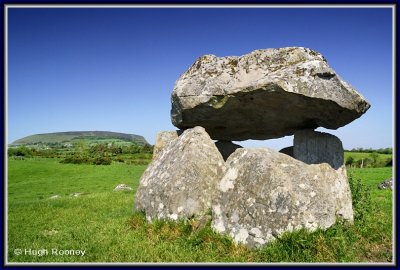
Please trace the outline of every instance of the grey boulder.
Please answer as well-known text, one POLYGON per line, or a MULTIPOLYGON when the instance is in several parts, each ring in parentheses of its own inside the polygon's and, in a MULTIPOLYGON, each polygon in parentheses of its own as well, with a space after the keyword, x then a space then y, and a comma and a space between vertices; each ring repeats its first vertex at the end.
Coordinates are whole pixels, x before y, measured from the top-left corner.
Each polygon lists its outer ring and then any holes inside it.
POLYGON ((179 131, 163 131, 159 133, 158 133, 156 137, 156 141, 153 150, 153 158, 160 152, 165 148, 165 146, 173 140, 177 138, 182 133, 179 131))
POLYGON ((388 189, 392 190, 393 188, 393 178, 390 178, 386 180, 378 185, 378 188, 381 189, 388 189))
POLYGON ((213 55, 206 55, 199 58, 176 82, 173 90, 171 115, 172 123, 180 129, 185 129, 200 126, 204 127, 212 138, 216 140, 238 141, 250 139, 262 140, 292 135, 296 131, 300 129, 323 127, 331 129, 336 129, 345 125, 356 119, 368 110, 370 104, 354 89, 347 83, 341 79, 333 69, 329 67, 325 58, 318 52, 302 47, 289 47, 276 49, 257 50, 242 56, 217 57, 213 55))
POLYGON ((204 215, 210 209, 217 194, 217 185, 226 169, 224 161, 220 153, 214 143, 206 132, 201 126, 184 131, 182 135, 168 143, 162 151, 156 155, 143 174, 141 178, 138 190, 136 194, 135 207, 136 211, 144 211, 146 215, 147 220, 160 219, 167 219, 174 220, 204 215))
POLYGON ((312 231, 318 228, 327 228, 334 224, 338 217, 353 222, 351 199, 348 205, 340 204, 337 194, 338 186, 343 184, 341 179, 342 175, 326 163, 309 165, 295 159, 289 156, 267 148, 257 149, 248 149, 242 148, 235 151, 227 160, 227 171, 218 183, 218 196, 213 207, 213 217, 212 226, 217 232, 229 235, 233 238, 235 242, 244 244, 250 247, 257 247, 262 246, 275 239, 285 232, 289 232, 296 229, 305 228, 312 231))
POLYGON ((344 162, 344 152, 341 140, 337 137, 331 134, 312 130, 299 130, 294 135, 293 157, 307 164, 318 164, 325 163, 330 165, 337 172, 337 176, 334 193, 336 197, 337 215, 349 220, 353 220, 352 201, 350 187, 348 182, 347 171, 344 162))

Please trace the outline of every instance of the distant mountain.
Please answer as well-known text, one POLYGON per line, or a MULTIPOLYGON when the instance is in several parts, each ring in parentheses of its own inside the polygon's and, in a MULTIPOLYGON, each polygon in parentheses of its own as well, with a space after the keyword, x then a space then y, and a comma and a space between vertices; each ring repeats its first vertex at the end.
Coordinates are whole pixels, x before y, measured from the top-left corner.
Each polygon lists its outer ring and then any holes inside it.
POLYGON ((131 142, 136 143, 140 145, 148 144, 148 143, 143 136, 132 134, 121 133, 105 131, 72 131, 70 132, 61 132, 41 134, 37 134, 25 137, 17 140, 12 143, 12 145, 21 145, 44 144, 71 143, 81 140, 90 141, 117 141, 131 142))

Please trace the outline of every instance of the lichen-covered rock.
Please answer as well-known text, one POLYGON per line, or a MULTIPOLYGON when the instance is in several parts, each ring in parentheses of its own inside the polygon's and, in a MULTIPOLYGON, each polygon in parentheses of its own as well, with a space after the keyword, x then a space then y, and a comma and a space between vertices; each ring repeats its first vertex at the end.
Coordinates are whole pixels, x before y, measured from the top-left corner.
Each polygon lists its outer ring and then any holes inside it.
POLYGON ((347 175, 347 171, 345 165, 336 170, 338 176, 332 191, 333 194, 336 199, 336 215, 342 219, 347 220, 351 223, 353 223, 354 219, 352 203, 352 197, 347 175))
MULTIPOLYGON (((250 247, 258 247, 266 244, 285 232, 303 228, 314 230, 318 227, 327 228, 335 223, 337 216, 346 217, 341 215, 336 194, 337 186, 343 183, 339 179, 341 175, 327 164, 308 165, 289 156, 267 148, 257 149, 250 149, 242 148, 235 151, 226 161, 227 171, 218 184, 219 195, 213 206, 213 216, 212 227, 218 232, 230 235, 236 242, 245 244, 250 247)), ((353 221, 351 216, 349 221, 353 221)))
POLYGON ((324 57, 319 53, 309 49, 300 47, 287 47, 289 48, 257 50, 243 56, 217 57, 213 55, 206 55, 199 58, 176 82, 172 95, 172 108, 171 113, 172 123, 180 129, 185 129, 197 126, 205 127, 212 139, 234 141, 252 139, 269 139, 291 135, 297 130, 301 129, 323 127, 331 129, 336 129, 349 123, 363 114, 371 105, 355 90, 340 78, 333 69, 329 67, 324 57))
POLYGON ((236 149, 241 148, 243 147, 230 141, 217 141, 215 144, 218 149, 222 155, 224 160, 226 161, 227 159, 236 149))
POLYGON ((347 220, 353 220, 352 201, 350 187, 348 181, 346 168, 344 164, 344 152, 341 140, 337 137, 331 134, 312 130, 298 130, 294 135, 293 157, 307 164, 317 164, 326 163, 336 170, 338 175, 334 189, 334 193, 336 197, 336 214, 347 220))
POLYGON ((196 215, 201 215, 205 213, 210 209, 217 194, 217 185, 225 171, 226 167, 222 156, 209 136, 201 126, 184 131, 183 134, 166 145, 164 149, 155 157, 141 177, 139 187, 136 194, 135 207, 136 211, 144 211, 146 215, 147 220, 158 219, 167 219, 176 220, 182 218, 189 218, 196 215))
POLYGON ((153 159, 163 148, 164 150, 165 146, 173 140, 177 138, 183 132, 177 131, 163 131, 159 133, 158 133, 156 137, 156 141, 153 150, 153 159))

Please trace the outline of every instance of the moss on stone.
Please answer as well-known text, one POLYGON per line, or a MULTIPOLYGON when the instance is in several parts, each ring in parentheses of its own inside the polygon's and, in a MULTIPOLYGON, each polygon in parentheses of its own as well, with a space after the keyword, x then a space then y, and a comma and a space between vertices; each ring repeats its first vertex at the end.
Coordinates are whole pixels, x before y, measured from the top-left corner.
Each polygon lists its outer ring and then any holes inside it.
POLYGON ((225 104, 229 98, 229 95, 225 95, 227 96, 214 96, 210 98, 209 103, 213 108, 218 109, 222 108, 225 104))

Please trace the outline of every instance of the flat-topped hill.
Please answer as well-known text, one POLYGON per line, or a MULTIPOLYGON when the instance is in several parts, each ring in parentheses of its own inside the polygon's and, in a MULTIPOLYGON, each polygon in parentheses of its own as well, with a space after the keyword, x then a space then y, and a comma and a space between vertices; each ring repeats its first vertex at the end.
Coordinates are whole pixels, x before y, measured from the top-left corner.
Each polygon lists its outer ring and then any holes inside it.
POLYGON ((105 131, 72 131, 68 132, 60 132, 40 134, 31 135, 17 140, 12 143, 12 145, 22 145, 37 144, 41 143, 43 144, 66 143, 71 143, 75 141, 82 140, 87 140, 91 141, 100 140, 116 140, 136 143, 141 145, 148 144, 148 143, 144 137, 139 135, 122 133, 113 132, 105 131))

